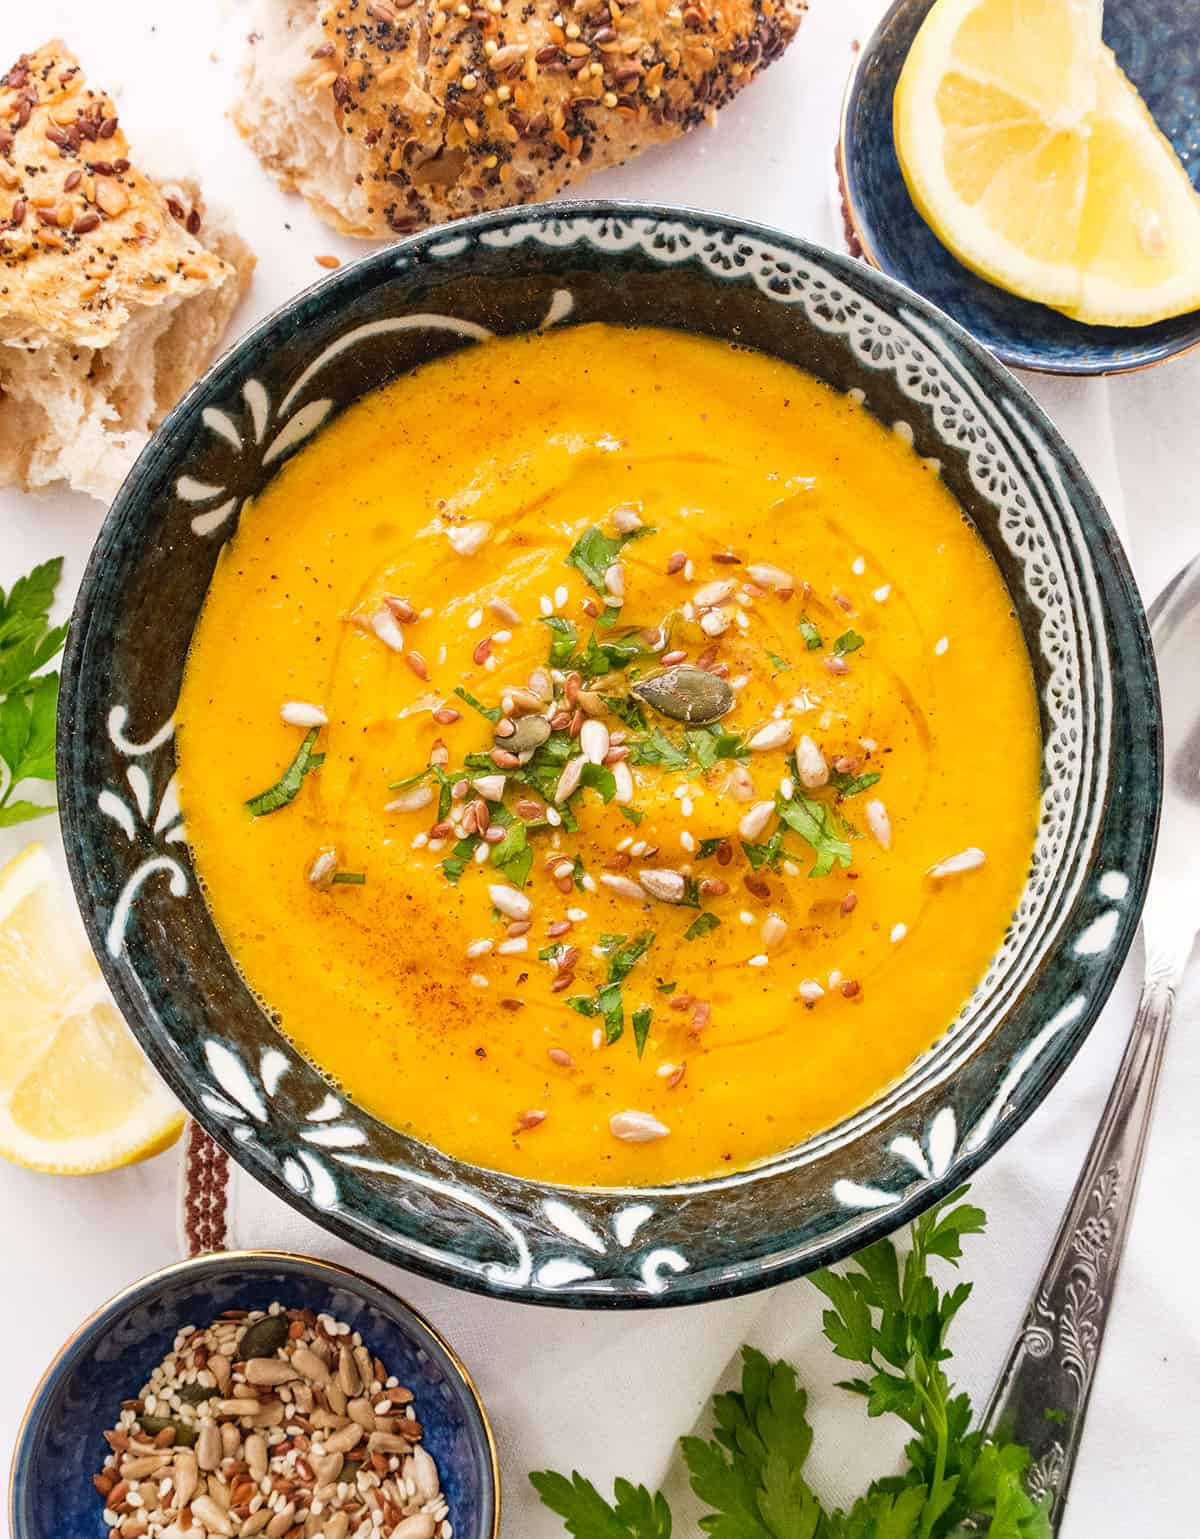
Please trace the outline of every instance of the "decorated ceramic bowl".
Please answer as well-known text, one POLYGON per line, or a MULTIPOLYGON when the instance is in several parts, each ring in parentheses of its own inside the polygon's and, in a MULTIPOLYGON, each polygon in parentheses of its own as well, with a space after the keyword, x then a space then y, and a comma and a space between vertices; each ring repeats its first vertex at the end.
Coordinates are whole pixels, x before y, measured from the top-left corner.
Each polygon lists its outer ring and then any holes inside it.
MULTIPOLYGON (((1134 329, 1083 324, 1048 307, 1008 293, 968 270, 943 246, 912 203, 896 157, 892 127, 893 94, 907 54, 934 0, 895 0, 858 53, 846 88, 838 153, 839 182, 848 238, 857 254, 935 303, 1007 364, 1046 372, 1084 375, 1126 372, 1159 363, 1200 344, 1200 311, 1134 329)), ((1110 0, 1104 7, 1104 37, 1193 178, 1200 187, 1200 37, 1194 0, 1110 0)))
POLYGON ((59 791, 72 876, 92 941, 117 1000, 150 1056, 189 1110, 245 1169, 317 1222, 372 1253, 458 1286, 529 1302, 586 1307, 684 1304, 763 1287, 827 1263, 900 1224, 961 1181, 1024 1121, 1068 1062, 1104 1003, 1136 928, 1153 847, 1160 794, 1159 708, 1146 624, 1120 544, 1080 466, 1038 407, 997 362, 943 314, 867 266, 764 228, 681 209, 584 203, 482 216, 393 245, 335 273, 249 332, 178 406, 149 444, 107 516, 82 586, 64 665, 59 727, 59 791), (172 719, 190 637, 218 557, 244 504, 313 433, 365 393, 414 366, 494 334, 589 322, 650 323, 737 341, 806 368, 839 390, 861 392, 868 409, 934 459, 1002 569, 1031 654, 1041 704, 1044 795, 1032 871, 1000 952, 957 1020, 897 1083, 847 1120, 750 1169, 675 1185, 632 1189, 556 1187, 468 1165, 385 1125, 345 1098, 276 1029, 229 959, 198 886, 176 797, 172 719))
POLYGON ((34 1393, 16 1441, 10 1483, 11 1539, 91 1539, 107 1531, 101 1520, 102 1504, 93 1483, 108 1451, 102 1433, 116 1424, 121 1400, 136 1395, 184 1325, 203 1326, 228 1309, 265 1310, 276 1299, 286 1307, 329 1314, 352 1327, 413 1393, 423 1427, 423 1443, 436 1462, 456 1539, 497 1539, 499 1528, 499 1478, 494 1441, 485 1411, 466 1369, 448 1345, 418 1313, 379 1285, 346 1269, 306 1257, 270 1252, 229 1252, 178 1263, 130 1285, 82 1324, 54 1359, 34 1393))

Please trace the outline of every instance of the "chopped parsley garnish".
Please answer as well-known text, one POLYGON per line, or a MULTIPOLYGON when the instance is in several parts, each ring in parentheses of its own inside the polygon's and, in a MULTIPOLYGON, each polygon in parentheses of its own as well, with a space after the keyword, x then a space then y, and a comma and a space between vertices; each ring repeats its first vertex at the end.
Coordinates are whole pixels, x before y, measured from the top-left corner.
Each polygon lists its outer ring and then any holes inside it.
POLYGON ((645 713, 641 702, 634 696, 605 696, 600 697, 608 708, 626 727, 636 730, 644 730, 646 725, 645 713))
POLYGON ((720 925, 721 921, 717 916, 709 912, 705 912, 698 915, 689 926, 684 934, 684 939, 690 941, 696 940, 709 933, 720 925))
POLYGON ((643 1006, 634 1011, 632 1018, 633 1031, 638 1057, 642 1058, 652 1019, 653 1012, 650 1006, 643 1006))
POLYGON ((865 644, 865 638, 851 628, 835 639, 833 647, 835 655, 842 656, 857 650, 865 644))
POLYGON ((296 796, 306 775, 319 767, 324 760, 324 754, 315 753, 314 749, 321 727, 313 727, 305 736, 295 756, 279 780, 271 787, 248 800, 245 804, 254 818, 270 814, 289 804, 296 796))
POLYGON ((365 872, 337 871, 332 878, 332 884, 351 885, 365 885, 366 881, 365 872))
POLYGON ((548 661, 551 668, 566 668, 578 645, 578 637, 576 628, 570 620, 560 616, 541 617, 540 622, 551 630, 552 634, 548 661))
POLYGON ((627 977, 635 964, 649 949, 655 938, 654 931, 641 931, 638 936, 631 940, 622 940, 611 952, 608 959, 608 982, 613 983, 620 983, 627 977))
POLYGON ((749 751, 742 735, 723 731, 716 723, 704 727, 688 729, 684 735, 689 752, 702 771, 711 768, 721 759, 749 757, 749 751))
POLYGON ((638 810, 624 804, 619 804, 618 810, 624 818, 636 827, 641 824, 645 816, 644 812, 638 810))
POLYGON ((490 722, 494 723, 499 720, 501 713, 498 707, 489 708, 464 688, 460 686, 455 686, 454 693, 461 699, 490 722))
POLYGON ((654 533, 653 529, 644 526, 629 532, 609 536, 594 525, 583 532, 565 558, 566 564, 575 567, 592 587, 602 594, 607 592, 605 580, 606 573, 616 560, 624 546, 632 540, 654 533))
POLYGON ((671 981, 661 981, 656 984, 656 991, 664 995, 670 995, 674 993, 677 987, 677 982, 673 980, 671 981))
POLYGON ((518 819, 513 819, 506 828, 504 838, 491 847, 491 863, 515 886, 519 888, 524 886, 529 877, 535 853, 528 843, 526 825, 518 819))
POLYGON ((603 765, 597 765, 589 762, 582 768, 579 789, 587 787, 597 790, 606 804, 612 800, 616 790, 615 778, 611 770, 603 765))
POLYGON ((842 799, 853 797, 877 784, 881 778, 880 772, 869 772, 856 776, 835 771, 830 774, 830 782, 837 790, 842 799))
POLYGON ((726 841, 723 836, 700 839, 696 852, 699 859, 709 858, 717 852, 726 841))
POLYGON ((631 746, 629 758, 632 764, 657 764, 668 770, 687 770, 690 766, 689 755, 670 738, 662 728, 655 726, 646 736, 635 741, 631 746))
POLYGON ((427 766, 426 768, 400 781, 389 783, 388 789, 398 791, 410 789, 424 782, 431 773, 431 767, 427 766))
POLYGON ((787 660, 776 654, 768 650, 766 655, 774 667, 777 672, 790 671, 791 665, 787 660))
POLYGON ((783 829, 777 829, 768 841, 760 843, 741 842, 742 849, 753 870, 757 871, 765 865, 773 867, 782 856, 783 829))
POLYGON ((453 885, 457 883, 463 872, 473 859, 475 851, 481 841, 476 834, 456 841, 451 853, 440 862, 440 867, 447 881, 453 885))
POLYGON ((628 668, 630 664, 643 657, 655 655, 648 651, 639 634, 635 632, 603 641, 593 632, 589 637, 586 648, 571 660, 571 665, 588 680, 628 668))
POLYGON ((819 650, 823 644, 820 632, 814 623, 805 616, 798 623, 798 628, 808 650, 819 650))
POLYGON ((835 864, 847 869, 851 865, 852 853, 850 845, 838 829, 831 806, 798 793, 790 800, 780 799, 777 804, 780 820, 812 847, 816 859, 809 876, 825 876, 831 872, 835 864))
MULTIPOLYGON (((606 981, 597 990, 594 996, 575 996, 567 1001, 568 1006, 584 1016, 592 1017, 599 1015, 603 1018, 605 1039, 610 1045, 620 1039, 624 1030, 624 1008, 620 987, 637 962, 654 942, 654 931, 644 931, 632 939, 622 934, 603 934, 598 944, 608 952, 606 981)), ((651 1013, 640 1008, 632 1018, 640 1058, 651 1013), (639 1028, 639 1017, 644 1017, 643 1023, 639 1028)))

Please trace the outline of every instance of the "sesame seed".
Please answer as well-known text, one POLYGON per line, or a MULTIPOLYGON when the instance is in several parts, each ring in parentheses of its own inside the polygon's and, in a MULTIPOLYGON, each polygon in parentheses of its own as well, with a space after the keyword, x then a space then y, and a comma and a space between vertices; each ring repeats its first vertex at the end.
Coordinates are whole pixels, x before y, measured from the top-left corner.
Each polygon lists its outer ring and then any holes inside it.
POLYGON ((478 629, 482 624, 484 616, 482 609, 476 609, 470 613, 467 619, 467 625, 469 629, 478 629))
POLYGON ((903 923, 898 923, 892 927, 890 934, 890 939, 893 944, 898 943, 904 939, 907 934, 907 926, 903 923))
POLYGON ((739 920, 745 925, 752 925, 756 922, 754 914, 748 911, 744 910, 739 912, 739 920))
POLYGON ((855 558, 851 565, 851 569, 855 576, 859 576, 864 575, 866 568, 866 564, 863 558, 860 556, 855 558))
POLYGON ((769 964, 769 957, 764 953, 759 953, 749 958, 747 965, 758 968, 765 967, 769 964))
POLYGON ((474 959, 488 953, 493 949, 494 941, 489 938, 481 938, 469 944, 466 949, 466 954, 469 959, 474 959))
POLYGON ((696 842, 692 834, 687 830, 683 830, 680 835, 680 840, 681 846, 687 853, 693 853, 696 848, 696 842))
POLYGON ((549 596, 543 595, 539 599, 539 608, 542 615, 548 617, 552 615, 554 611, 554 607, 552 601, 549 596))
POLYGON ((528 940, 524 935, 501 942, 496 948, 497 955, 513 955, 528 952, 528 940))
POLYGON ((554 606, 558 609, 565 607, 569 598, 569 591, 566 585, 559 585, 555 590, 553 597, 554 606))
POLYGON ((472 985, 478 988, 485 988, 489 987, 489 980, 485 975, 478 973, 473 973, 470 977, 470 981, 472 985))
POLYGON ((889 598, 891 591, 891 584, 884 584, 875 589, 872 595, 875 601, 880 603, 884 602, 889 598))
POLYGON ((935 655, 941 656, 947 652, 949 644, 948 637, 943 636, 935 643, 934 650, 935 655))
POLYGON ((582 922, 587 919, 588 915, 587 911, 581 908, 571 908, 566 911, 566 917, 574 923, 582 922))
POLYGON ((691 798, 685 796, 680 803, 680 811, 682 816, 686 818, 692 816, 694 809, 694 804, 691 798))

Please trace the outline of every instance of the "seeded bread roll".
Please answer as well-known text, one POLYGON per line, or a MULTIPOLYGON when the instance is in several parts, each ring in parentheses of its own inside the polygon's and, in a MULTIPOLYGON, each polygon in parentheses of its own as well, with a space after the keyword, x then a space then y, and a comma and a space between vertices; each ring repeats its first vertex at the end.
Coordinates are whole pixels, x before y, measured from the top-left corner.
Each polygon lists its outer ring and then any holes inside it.
POLYGON ((651 145, 672 139, 712 114, 782 51, 799 26, 807 0, 579 0, 559 6, 554 0, 344 0, 261 0, 235 122, 283 187, 299 191, 321 216, 346 235, 387 236, 486 209, 549 198, 590 171, 621 162, 651 145))
POLYGON ((0 80, 0 482, 30 489, 62 481, 104 500, 111 498, 152 429, 206 365, 251 275, 255 259, 236 235, 202 230, 202 206, 193 183, 157 184, 133 167, 112 99, 87 85, 76 59, 60 40, 22 57, 0 80))

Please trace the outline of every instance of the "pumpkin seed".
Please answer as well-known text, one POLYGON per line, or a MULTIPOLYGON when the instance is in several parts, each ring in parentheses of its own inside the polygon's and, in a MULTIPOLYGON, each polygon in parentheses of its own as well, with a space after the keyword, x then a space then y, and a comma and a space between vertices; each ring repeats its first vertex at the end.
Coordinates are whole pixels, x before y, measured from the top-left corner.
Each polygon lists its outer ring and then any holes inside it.
POLYGON ((179 1400, 187 1405, 197 1405, 218 1396, 219 1392, 216 1387, 206 1387, 198 1383, 183 1384, 176 1393, 179 1400))
POLYGON ((516 720, 514 731, 501 742, 501 746, 510 753, 519 754, 533 751, 546 742, 551 734, 550 723, 543 717, 535 715, 527 715, 516 720))
POLYGON ((281 1314, 272 1316, 266 1316, 246 1329, 239 1342, 238 1353, 243 1360, 264 1357, 273 1357, 288 1339, 289 1321, 281 1314))
POLYGON ((143 1431, 148 1435, 154 1435, 168 1428, 174 1428, 176 1435, 175 1446, 189 1447, 195 1445, 197 1434, 195 1429, 180 1421, 156 1415, 142 1413, 138 1419, 143 1431))
POLYGON ((731 709, 734 703, 734 693, 728 682, 709 672, 688 664, 680 664, 641 680, 631 686, 632 693, 658 713, 673 720, 693 724, 705 724, 717 721, 731 709))

